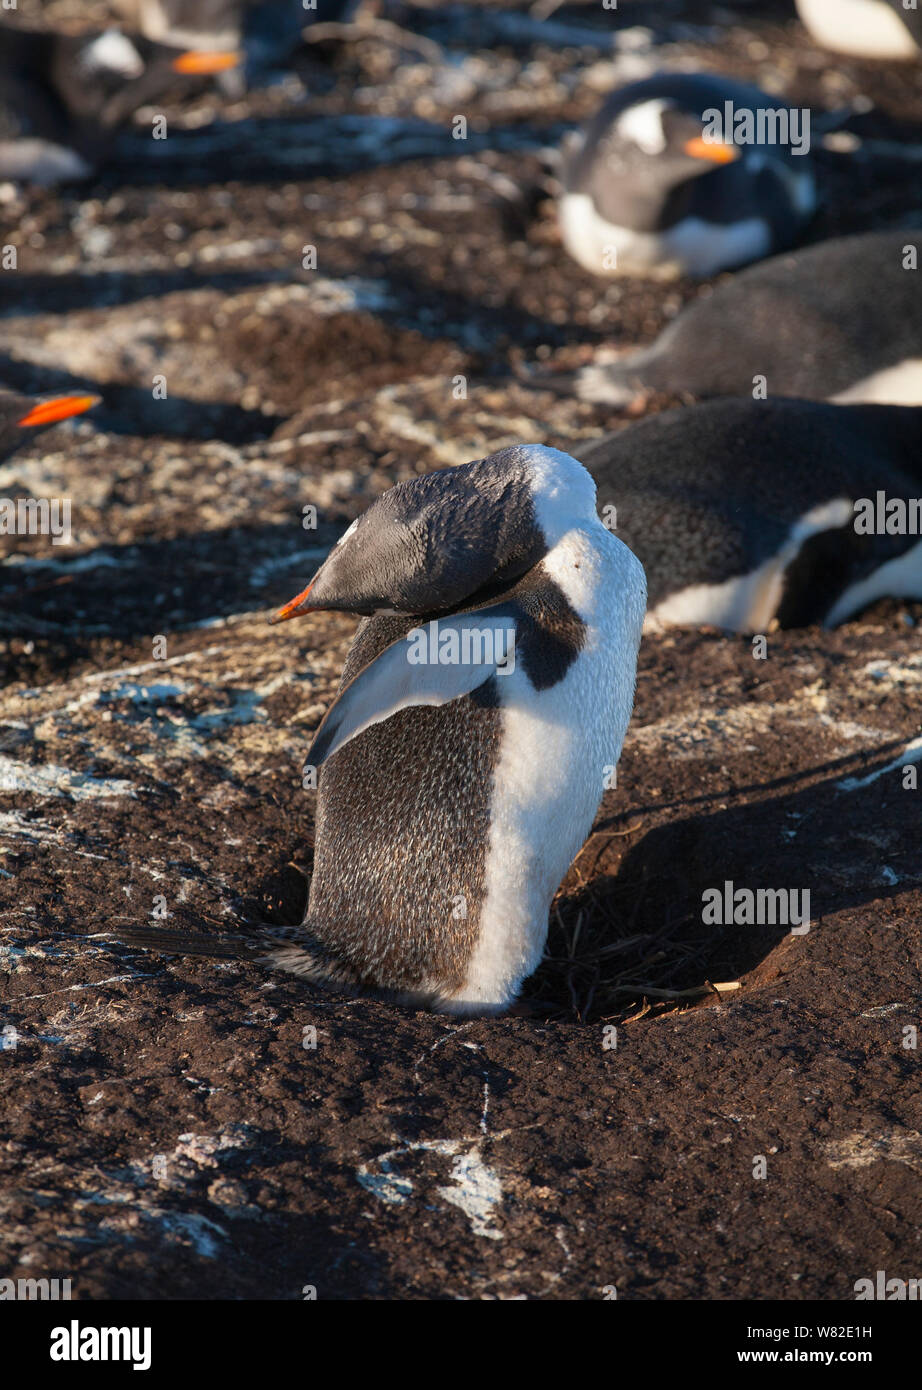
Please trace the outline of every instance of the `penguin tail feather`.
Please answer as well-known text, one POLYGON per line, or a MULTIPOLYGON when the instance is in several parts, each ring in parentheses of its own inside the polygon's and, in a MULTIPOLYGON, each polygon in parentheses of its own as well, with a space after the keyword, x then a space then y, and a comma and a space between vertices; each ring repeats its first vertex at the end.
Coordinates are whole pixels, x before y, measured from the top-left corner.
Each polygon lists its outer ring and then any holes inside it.
POLYGON ((116 943, 169 954, 232 959, 248 957, 258 953, 260 949, 259 941, 251 936, 238 936, 228 933, 211 935, 203 933, 179 931, 150 927, 138 927, 102 933, 116 943))
POLYGON ((318 985, 355 989, 360 983, 359 976, 340 958, 334 955, 311 930, 309 921, 299 926, 267 926, 257 933, 240 934, 222 933, 213 935, 149 927, 129 928, 102 934, 120 944, 171 955, 206 957, 216 959, 259 960, 265 964, 300 976, 318 985))

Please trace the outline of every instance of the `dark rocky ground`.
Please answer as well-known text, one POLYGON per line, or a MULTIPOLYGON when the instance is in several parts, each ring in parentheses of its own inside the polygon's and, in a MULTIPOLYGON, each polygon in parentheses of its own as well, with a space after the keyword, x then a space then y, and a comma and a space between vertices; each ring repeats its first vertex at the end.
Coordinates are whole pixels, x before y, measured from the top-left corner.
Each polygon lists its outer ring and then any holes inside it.
MULTIPOLYGON (((528 988, 532 1013, 468 1024, 330 995, 248 965, 169 959, 114 946, 96 934, 146 922, 162 894, 172 927, 212 931, 250 920, 299 921, 310 870, 312 801, 300 788, 301 759, 334 687, 353 623, 330 615, 270 631, 265 614, 300 588, 343 523, 399 478, 527 438, 569 449, 627 421, 609 410, 529 392, 514 379, 518 362, 647 341, 695 290, 690 284, 597 284, 564 258, 547 208, 514 239, 490 180, 538 175, 540 147, 591 110, 611 83, 667 62, 734 70, 819 108, 854 108, 850 139, 819 153, 826 200, 810 236, 919 220, 919 164, 892 154, 922 130, 920 73, 832 59, 811 46, 784 6, 622 3, 616 15, 583 11, 598 40, 570 48, 513 9, 387 11, 413 31, 318 44, 287 79, 230 104, 211 94, 170 110, 172 136, 152 156, 142 117, 93 186, 54 193, 0 189, 0 240, 20 247, 19 271, 0 280, 0 378, 38 390, 94 382, 105 402, 89 421, 57 430, 0 466, 0 493, 72 497, 74 544, 18 540, 0 573, 0 1030, 0 1273, 73 1277, 76 1297, 298 1298, 308 1284, 323 1298, 598 1298, 613 1284, 622 1298, 848 1298, 863 1275, 922 1275, 920 1054, 902 1045, 922 1011, 919 791, 904 790, 900 770, 920 732, 920 605, 881 604, 839 631, 774 634, 763 662, 744 640, 693 632, 644 640, 636 709, 618 779, 557 900, 546 962, 528 988), (701 892, 721 882, 812 890, 811 930, 702 927, 701 892), (466 144, 445 134, 459 110, 470 120, 466 144), (317 246, 318 270, 300 269, 303 246, 317 246), (318 530, 301 528, 304 505, 318 507, 318 530), (630 30, 615 49, 598 24, 630 30), (151 398, 154 375, 167 377, 168 399, 151 398)), ((60 21, 105 11, 64 0, 43 8, 60 21)))

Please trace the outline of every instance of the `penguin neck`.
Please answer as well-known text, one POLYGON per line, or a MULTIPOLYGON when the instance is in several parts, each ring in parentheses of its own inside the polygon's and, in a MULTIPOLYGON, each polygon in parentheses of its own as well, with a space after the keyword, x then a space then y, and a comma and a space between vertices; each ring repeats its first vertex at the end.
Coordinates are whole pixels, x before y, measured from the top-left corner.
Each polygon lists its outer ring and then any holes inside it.
POLYGON ((528 446, 530 491, 535 521, 543 537, 547 553, 552 551, 559 542, 575 529, 600 524, 596 510, 596 488, 594 480, 580 462, 566 454, 547 446, 528 446))

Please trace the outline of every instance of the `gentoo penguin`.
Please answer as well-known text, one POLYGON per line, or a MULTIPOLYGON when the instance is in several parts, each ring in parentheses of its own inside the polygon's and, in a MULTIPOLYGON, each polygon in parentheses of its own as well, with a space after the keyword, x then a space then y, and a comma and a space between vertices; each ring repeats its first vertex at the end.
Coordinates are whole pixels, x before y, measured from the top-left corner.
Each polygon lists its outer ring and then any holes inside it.
POLYGON ((583 267, 596 274, 681 274, 704 276, 760 258, 792 244, 816 207, 816 189, 809 153, 809 115, 759 90, 713 73, 663 73, 615 90, 564 157, 559 219, 564 246, 583 267))
POLYGON ((78 394, 43 397, 33 397, 0 388, 0 461, 6 458, 28 439, 33 431, 38 432, 60 421, 82 414, 100 402, 99 397, 91 394, 78 394))
POLYGON ((775 621, 782 627, 840 623, 880 596, 922 599, 922 408, 866 405, 843 406, 781 398, 762 401, 722 400, 656 414, 588 446, 581 458, 597 482, 600 513, 644 563, 650 588, 646 631, 673 626, 709 625, 735 631, 765 633, 775 621))
POLYGON ((912 1, 902 0, 796 0, 799 17, 814 39, 827 49, 864 58, 904 60, 918 59, 922 50, 922 13, 912 1))
POLYGON ((590 365, 568 374, 533 373, 528 384, 615 406, 627 406, 648 392, 687 393, 696 398, 755 393, 833 400, 840 403, 922 404, 922 269, 913 268, 922 258, 922 230, 906 229, 831 240, 779 256, 747 270, 693 299, 650 347, 611 363, 590 365))
POLYGON ((300 43, 303 30, 313 24, 345 21, 357 6, 359 0, 313 0, 308 5, 302 0, 116 0, 116 6, 128 24, 149 38, 165 44, 194 49, 240 49, 245 53, 247 69, 252 72, 285 61, 300 43))
MULTIPOLYGON (((484 459, 396 484, 353 523, 307 587, 275 616, 274 622, 328 609, 364 615, 346 660, 337 697, 321 722, 307 756, 307 770, 319 769, 313 878, 303 926, 268 932, 260 949, 274 964, 318 982, 326 981, 455 1014, 495 1014, 509 1006, 543 954, 552 896, 587 835, 619 756, 633 701, 636 659, 645 606, 643 566, 597 518, 593 480, 576 460, 551 448, 517 445, 484 459)), ((168 933, 131 932, 120 937, 165 950, 168 933)))
POLYGON ((142 105, 164 92, 178 77, 207 76, 227 70, 239 61, 236 52, 184 52, 115 30, 75 36, 0 26, 0 179, 20 179, 45 185, 88 177, 105 154, 118 128, 142 105))

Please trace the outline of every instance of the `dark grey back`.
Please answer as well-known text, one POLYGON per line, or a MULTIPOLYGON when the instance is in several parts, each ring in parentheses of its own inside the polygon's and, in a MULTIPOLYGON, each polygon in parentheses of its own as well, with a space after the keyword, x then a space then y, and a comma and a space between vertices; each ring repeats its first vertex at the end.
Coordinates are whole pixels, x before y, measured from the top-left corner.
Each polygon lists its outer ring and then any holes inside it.
POLYGON ((832 240, 778 256, 740 273, 691 303, 648 351, 612 369, 612 378, 671 393, 686 391, 699 398, 752 393, 755 375, 766 377, 768 395, 823 399, 842 391, 876 371, 922 355, 922 270, 903 269, 903 248, 908 245, 922 249, 922 230, 907 229, 832 240))
MULTIPOLYGON (((720 582, 752 571, 780 550, 796 520, 833 498, 873 496, 878 487, 894 497, 918 496, 922 483, 922 408, 882 406, 835 406, 811 401, 730 399, 657 414, 583 449, 581 460, 596 480, 600 511, 613 504, 617 513, 617 534, 637 555, 646 568, 650 606, 691 584, 720 582)), ((915 543, 917 537, 859 537, 849 525, 830 539, 810 543, 792 580, 791 596, 779 617, 789 626, 821 619, 830 606, 830 596, 915 543)))

